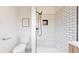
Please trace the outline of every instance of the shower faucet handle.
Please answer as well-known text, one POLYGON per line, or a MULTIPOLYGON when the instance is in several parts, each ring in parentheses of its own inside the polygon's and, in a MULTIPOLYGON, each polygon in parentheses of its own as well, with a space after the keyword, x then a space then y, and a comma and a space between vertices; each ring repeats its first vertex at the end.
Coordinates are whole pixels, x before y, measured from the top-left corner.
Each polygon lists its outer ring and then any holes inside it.
POLYGON ((36 30, 39 30, 39 28, 36 28, 36 30))

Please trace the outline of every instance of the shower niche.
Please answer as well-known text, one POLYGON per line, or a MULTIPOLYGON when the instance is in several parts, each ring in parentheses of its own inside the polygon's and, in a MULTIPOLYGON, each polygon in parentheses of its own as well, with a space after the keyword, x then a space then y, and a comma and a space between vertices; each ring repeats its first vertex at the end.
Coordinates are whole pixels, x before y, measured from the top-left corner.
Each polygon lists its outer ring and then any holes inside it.
POLYGON ((42 23, 43 21, 43 25, 48 25, 48 20, 43 20, 42 23))

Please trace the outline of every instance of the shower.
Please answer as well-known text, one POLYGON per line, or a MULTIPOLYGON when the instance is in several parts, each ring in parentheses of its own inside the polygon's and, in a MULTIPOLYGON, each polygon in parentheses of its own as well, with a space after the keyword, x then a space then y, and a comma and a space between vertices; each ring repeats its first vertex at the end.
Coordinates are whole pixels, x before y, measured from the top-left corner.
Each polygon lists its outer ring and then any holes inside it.
POLYGON ((42 15, 42 11, 40 12, 36 11, 36 13, 39 13, 37 14, 42 15))
POLYGON ((78 32, 76 32, 76 30, 78 31, 78 7, 76 8, 75 6, 71 6, 67 7, 68 6, 61 7, 63 6, 59 7, 60 6, 56 7, 41 6, 38 7, 34 7, 33 9, 35 9, 31 11, 33 11, 32 15, 33 13, 32 18, 33 18, 32 25, 33 30, 32 31, 32 38, 33 36, 32 40, 33 44, 31 45, 33 46, 32 49, 34 52, 41 53, 52 53, 50 52, 55 53, 65 53, 63 52, 67 53, 68 51, 68 42, 74 40, 75 42, 76 38, 78 42, 78 32))
POLYGON ((37 35, 40 36, 42 35, 42 24, 41 20, 42 16, 42 11, 40 12, 36 11, 37 15, 37 25, 36 29, 37 31, 37 35))

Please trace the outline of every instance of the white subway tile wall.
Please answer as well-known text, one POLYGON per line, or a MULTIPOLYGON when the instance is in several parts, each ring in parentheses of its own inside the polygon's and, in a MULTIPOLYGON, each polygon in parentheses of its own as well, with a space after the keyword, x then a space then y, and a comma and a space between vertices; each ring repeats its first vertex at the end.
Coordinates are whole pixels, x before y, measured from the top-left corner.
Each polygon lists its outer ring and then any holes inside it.
POLYGON ((76 26, 77 27, 76 23, 77 25, 77 21, 76 16, 77 18, 76 13, 76 7, 65 7, 63 8, 64 10, 63 9, 64 13, 63 15, 65 16, 63 17, 64 23, 64 39, 68 41, 71 40, 76 40, 76 28, 77 30, 76 26))
POLYGON ((77 27, 76 29, 77 24, 76 26, 77 23, 76 20, 77 22, 76 17, 77 17, 76 14, 76 6, 65 6, 61 8, 56 12, 56 48, 57 48, 62 51, 67 52, 68 52, 68 41, 75 40, 76 40, 76 31, 77 27), (58 28, 57 29, 57 27, 58 27, 58 28), (58 37, 58 38, 57 39, 57 37, 58 37))

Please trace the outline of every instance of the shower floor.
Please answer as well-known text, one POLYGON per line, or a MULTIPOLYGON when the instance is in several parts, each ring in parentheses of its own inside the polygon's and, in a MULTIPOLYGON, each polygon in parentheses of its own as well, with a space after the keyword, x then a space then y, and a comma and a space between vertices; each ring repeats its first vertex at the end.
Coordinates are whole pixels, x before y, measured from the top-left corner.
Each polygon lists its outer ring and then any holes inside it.
POLYGON ((59 51, 55 48, 37 48, 37 53, 63 53, 59 51))

